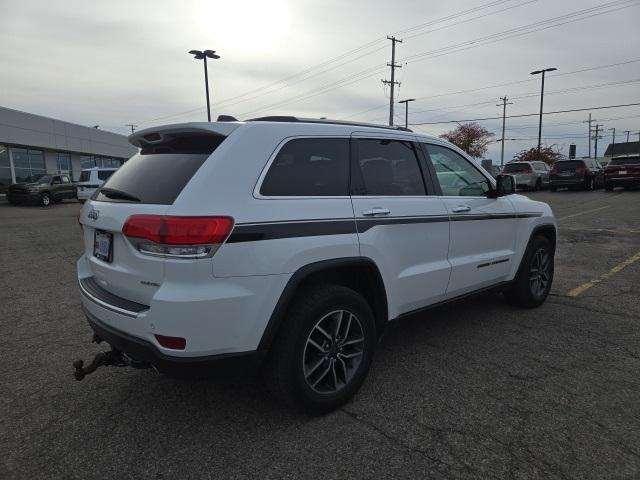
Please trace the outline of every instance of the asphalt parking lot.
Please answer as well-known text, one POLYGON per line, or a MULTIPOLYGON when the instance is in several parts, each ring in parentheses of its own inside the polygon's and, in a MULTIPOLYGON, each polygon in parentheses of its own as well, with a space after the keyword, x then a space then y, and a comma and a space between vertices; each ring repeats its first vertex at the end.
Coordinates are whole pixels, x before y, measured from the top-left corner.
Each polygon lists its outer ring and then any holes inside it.
POLYGON ((0 478, 38 479, 149 478, 156 479, 227 478, 640 478, 640 191, 538 192, 527 195, 550 203, 561 225, 554 286, 548 302, 537 310, 522 310, 508 305, 497 295, 439 309, 392 325, 380 345, 368 379, 354 400, 338 411, 322 417, 307 417, 274 403, 257 379, 232 379, 191 382, 166 379, 149 370, 103 368, 81 383, 73 379, 70 361, 98 352, 81 312, 75 278, 75 261, 81 251, 80 231, 76 219, 80 204, 66 202, 49 208, 0 206, 0 382, 0 478))

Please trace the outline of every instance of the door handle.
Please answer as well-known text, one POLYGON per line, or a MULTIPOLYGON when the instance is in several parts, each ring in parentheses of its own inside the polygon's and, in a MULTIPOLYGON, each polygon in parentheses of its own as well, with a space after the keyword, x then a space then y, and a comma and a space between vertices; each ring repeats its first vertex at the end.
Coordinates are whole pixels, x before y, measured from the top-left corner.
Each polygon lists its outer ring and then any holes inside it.
POLYGON ((390 214, 390 210, 386 208, 380 207, 373 207, 373 208, 366 210, 362 211, 362 215, 367 216, 384 215, 388 215, 390 214))
POLYGON ((471 209, 471 207, 467 205, 458 205, 460 206, 453 207, 452 210, 453 213, 458 213, 469 212, 471 209))

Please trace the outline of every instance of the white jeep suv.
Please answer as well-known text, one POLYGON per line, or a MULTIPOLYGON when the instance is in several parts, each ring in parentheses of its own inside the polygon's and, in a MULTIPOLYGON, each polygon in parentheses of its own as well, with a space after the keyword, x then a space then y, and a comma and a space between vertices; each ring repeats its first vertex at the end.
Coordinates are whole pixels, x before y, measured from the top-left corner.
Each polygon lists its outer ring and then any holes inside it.
POLYGON ((106 341, 113 348, 86 368, 76 361, 76 376, 80 379, 101 364, 149 366, 172 377, 263 368, 269 388, 282 399, 311 411, 327 411, 349 400, 367 376, 377 342, 388 322, 478 292, 501 289, 510 301, 525 307, 536 307, 546 300, 553 278, 556 224, 549 205, 514 194, 513 176, 499 176, 497 181, 461 150, 442 140, 398 128, 289 117, 267 117, 244 122, 189 123, 151 128, 134 133, 128 140, 141 150, 112 175, 80 211, 85 251, 76 264, 83 308, 97 342, 106 341))

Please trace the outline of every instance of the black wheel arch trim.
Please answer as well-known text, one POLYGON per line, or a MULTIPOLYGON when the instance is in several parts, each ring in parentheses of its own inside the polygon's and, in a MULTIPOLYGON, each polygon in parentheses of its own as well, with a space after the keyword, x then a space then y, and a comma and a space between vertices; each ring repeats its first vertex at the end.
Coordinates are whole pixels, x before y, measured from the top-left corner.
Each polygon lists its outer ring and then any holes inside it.
POLYGON ((375 298, 379 298, 379 305, 371 306, 375 316, 376 310, 384 312, 384 322, 376 318, 377 335, 381 337, 382 331, 379 325, 384 325, 388 319, 388 307, 386 291, 382 277, 378 268, 374 261, 367 257, 345 257, 334 259, 324 260, 305 265, 294 272, 281 294, 271 315, 258 346, 256 350, 264 352, 269 350, 277 335, 280 327, 285 319, 286 312, 299 288, 311 275, 340 268, 359 267, 370 268, 376 277, 376 283, 381 290, 375 298))

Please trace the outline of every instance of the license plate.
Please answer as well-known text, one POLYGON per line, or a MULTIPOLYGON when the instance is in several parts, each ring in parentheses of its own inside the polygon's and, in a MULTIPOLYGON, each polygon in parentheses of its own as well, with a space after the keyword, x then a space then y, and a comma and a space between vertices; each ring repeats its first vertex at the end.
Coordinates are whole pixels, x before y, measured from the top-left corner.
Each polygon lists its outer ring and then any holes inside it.
POLYGON ((625 170, 620 170, 618 173, 622 175, 628 174, 627 173, 627 171, 625 170))
POLYGON ((106 262, 112 262, 112 251, 113 235, 110 233, 96 230, 94 238, 94 256, 106 262))

